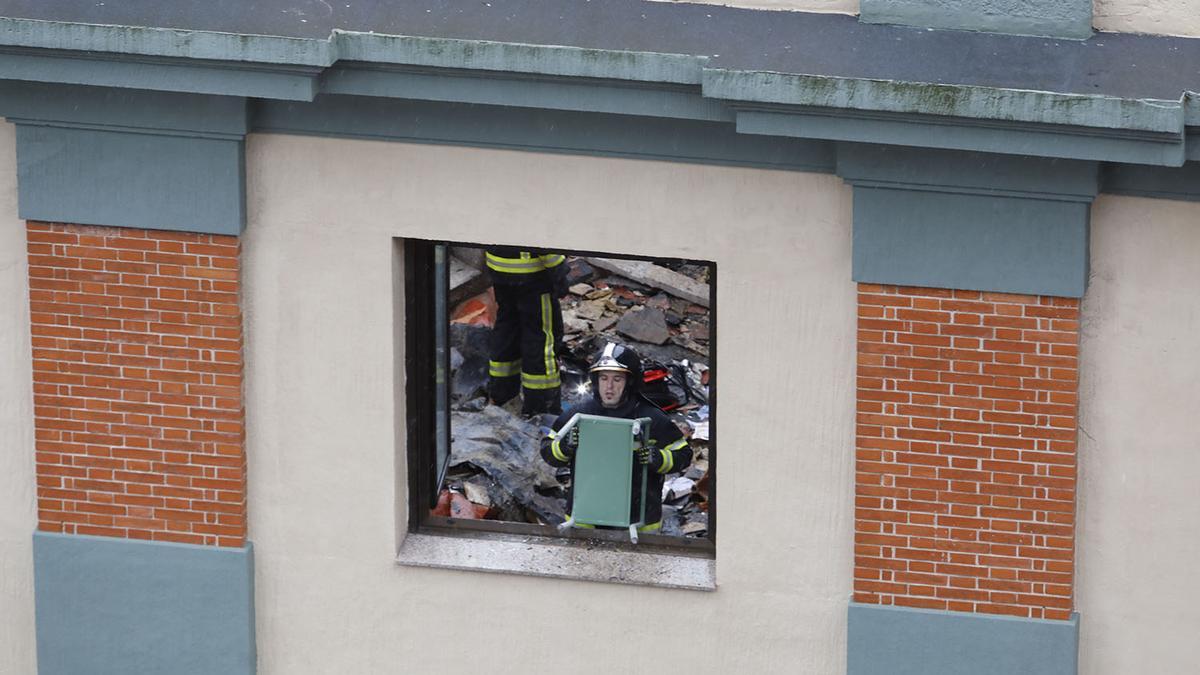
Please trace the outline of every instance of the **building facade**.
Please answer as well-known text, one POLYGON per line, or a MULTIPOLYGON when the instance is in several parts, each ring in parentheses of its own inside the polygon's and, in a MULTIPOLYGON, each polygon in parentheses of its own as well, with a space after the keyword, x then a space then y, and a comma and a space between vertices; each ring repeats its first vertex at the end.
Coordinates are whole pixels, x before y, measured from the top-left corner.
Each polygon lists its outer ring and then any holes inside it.
POLYGON ((1200 465, 1190 423, 1200 409, 1192 336, 1200 326, 1191 262, 1200 254, 1199 21, 1182 3, 861 1, 692 4, 634 0, 468 3, 450 0, 384 7, 281 1, 234 9, 10 3, 0 15, 0 393, 0 673, 371 673, 401 670, 629 672, 1068 673, 1186 672, 1200 615, 1193 475, 1200 465), (413 345, 408 240, 522 244, 715 262, 721 384, 720 532, 712 554, 685 556, 620 549, 604 555, 568 542, 440 532, 412 526, 412 402, 427 395, 405 364, 432 356, 413 345))

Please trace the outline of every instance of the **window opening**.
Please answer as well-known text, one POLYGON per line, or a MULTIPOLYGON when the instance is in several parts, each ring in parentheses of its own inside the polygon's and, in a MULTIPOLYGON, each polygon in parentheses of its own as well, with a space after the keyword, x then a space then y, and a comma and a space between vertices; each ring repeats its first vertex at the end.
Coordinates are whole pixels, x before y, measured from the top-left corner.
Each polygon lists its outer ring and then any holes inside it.
POLYGON ((628 542, 629 533, 579 522, 562 530, 571 515, 572 489, 582 478, 573 474, 569 450, 553 444, 555 432, 576 410, 615 416, 595 390, 601 371, 637 377, 631 388, 640 415, 653 415, 658 425, 633 464, 646 469, 645 504, 630 504, 640 520, 639 543, 712 551, 716 524, 714 484, 715 466, 715 265, 709 262, 562 251, 537 247, 491 247, 423 241, 405 240, 409 404, 410 530, 441 528, 628 542), (637 372, 593 368, 609 344, 636 354, 637 372))

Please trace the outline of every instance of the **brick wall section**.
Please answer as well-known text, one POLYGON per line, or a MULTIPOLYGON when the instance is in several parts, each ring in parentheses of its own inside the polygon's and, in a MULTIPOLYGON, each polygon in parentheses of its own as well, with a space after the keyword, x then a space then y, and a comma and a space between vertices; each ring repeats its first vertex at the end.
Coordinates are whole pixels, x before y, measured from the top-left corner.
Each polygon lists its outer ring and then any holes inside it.
POLYGON ((39 530, 224 546, 243 546, 246 528, 242 326, 239 298, 239 240, 235 237, 29 222, 27 226, 38 488, 39 530))
POLYGON ((1078 303, 1075 299, 863 284, 859 285, 856 473, 855 600, 859 602, 1054 619, 1069 619, 1073 591, 1078 385, 1078 303))

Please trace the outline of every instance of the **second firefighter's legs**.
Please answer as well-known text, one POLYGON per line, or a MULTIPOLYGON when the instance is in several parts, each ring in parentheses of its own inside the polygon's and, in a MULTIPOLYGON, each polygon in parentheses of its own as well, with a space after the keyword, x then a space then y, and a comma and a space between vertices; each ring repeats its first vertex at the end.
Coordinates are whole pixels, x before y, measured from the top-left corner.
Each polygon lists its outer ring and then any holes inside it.
POLYGON ((521 312, 521 334, 520 338, 522 391, 524 399, 523 412, 528 414, 561 412, 561 382, 558 361, 562 338, 562 314, 558 299, 550 292, 526 294, 519 304, 521 312))
POLYGON ((520 308, 522 294, 518 288, 496 284, 493 289, 497 303, 497 313, 494 326, 489 337, 489 396, 494 403, 501 405, 518 395, 520 391, 522 314, 520 308))

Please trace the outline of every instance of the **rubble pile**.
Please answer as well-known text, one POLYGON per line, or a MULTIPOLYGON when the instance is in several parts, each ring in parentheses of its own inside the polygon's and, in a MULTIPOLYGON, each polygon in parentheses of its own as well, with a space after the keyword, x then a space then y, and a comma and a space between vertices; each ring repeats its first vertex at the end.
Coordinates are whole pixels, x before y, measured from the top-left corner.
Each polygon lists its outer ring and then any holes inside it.
MULTIPOLYGON (((708 533, 708 485, 709 451, 708 422, 710 313, 708 306, 708 266, 685 263, 662 263, 594 258, 567 258, 569 293, 560 299, 564 326, 563 352, 560 357, 564 409, 591 398, 587 371, 591 357, 609 341, 630 345, 642 356, 643 366, 655 380, 644 385, 649 398, 666 412, 688 437, 695 457, 686 472, 669 476, 663 490, 663 535, 701 537, 708 533)), ((496 306, 489 289, 468 298, 459 293, 451 312, 451 453, 449 467, 435 515, 558 525, 566 519, 566 492, 570 478, 566 469, 556 471, 540 459, 539 444, 556 416, 521 417, 519 399, 502 406, 489 405, 486 396, 488 376, 488 337, 496 306)))

